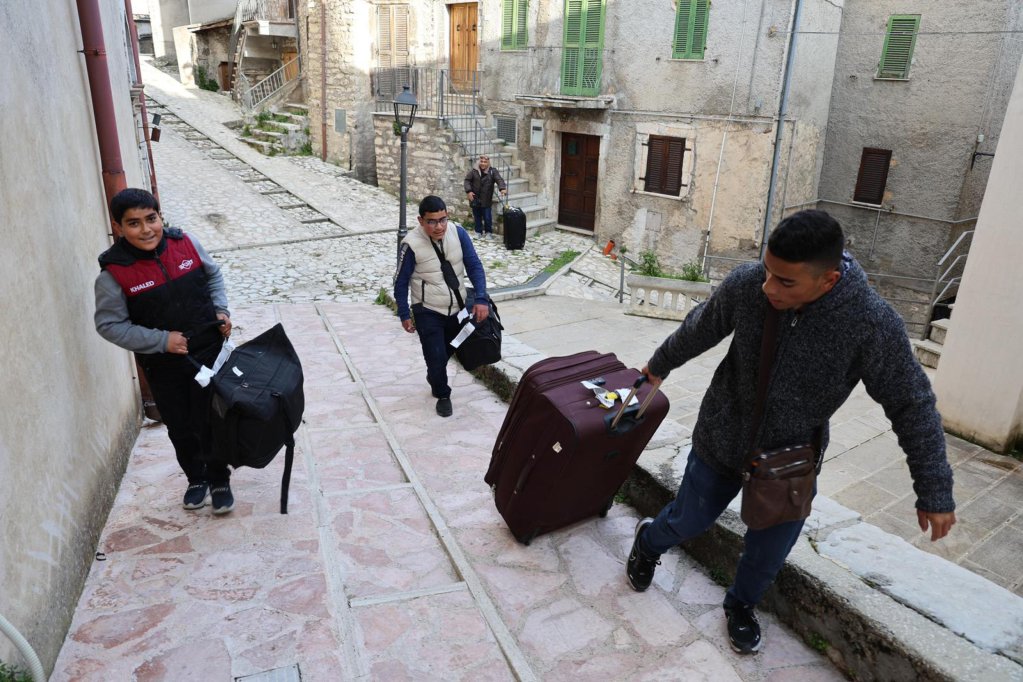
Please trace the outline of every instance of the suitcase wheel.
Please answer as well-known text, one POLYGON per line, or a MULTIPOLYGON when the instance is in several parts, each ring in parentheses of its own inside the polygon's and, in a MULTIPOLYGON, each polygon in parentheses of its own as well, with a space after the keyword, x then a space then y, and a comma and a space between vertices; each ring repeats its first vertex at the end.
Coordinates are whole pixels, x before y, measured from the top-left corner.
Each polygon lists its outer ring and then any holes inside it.
POLYGON ((521 536, 517 538, 520 543, 526 546, 529 546, 534 538, 538 535, 538 531, 535 529, 525 535, 521 536))
POLYGON ((597 515, 601 518, 605 518, 614 504, 614 495, 608 499, 601 510, 597 515))

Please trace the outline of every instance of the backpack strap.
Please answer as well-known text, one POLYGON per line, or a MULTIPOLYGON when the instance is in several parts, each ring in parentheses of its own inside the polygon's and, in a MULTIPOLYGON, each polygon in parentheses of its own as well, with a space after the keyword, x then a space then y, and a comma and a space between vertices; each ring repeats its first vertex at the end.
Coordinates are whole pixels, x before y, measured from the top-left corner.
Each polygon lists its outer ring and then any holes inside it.
POLYGON ((294 457, 295 442, 294 435, 295 429, 292 423, 282 397, 278 393, 276 397, 282 404, 282 413, 287 429, 287 436, 285 442, 285 464, 282 477, 280 511, 281 514, 287 514, 290 480, 294 457))

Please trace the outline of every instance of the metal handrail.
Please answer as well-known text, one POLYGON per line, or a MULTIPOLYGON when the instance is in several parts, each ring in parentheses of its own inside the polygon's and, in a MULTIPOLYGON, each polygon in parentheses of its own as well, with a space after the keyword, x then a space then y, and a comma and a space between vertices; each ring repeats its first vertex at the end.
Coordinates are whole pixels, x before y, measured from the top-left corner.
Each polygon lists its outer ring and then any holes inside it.
MULTIPOLYGON (((256 84, 252 85, 245 91, 239 93, 239 99, 245 109, 249 112, 253 111, 273 96, 288 84, 300 77, 300 68, 293 78, 286 78, 288 68, 297 62, 301 65, 300 56, 295 56, 256 84)), ((247 85, 247 80, 242 74, 239 79, 245 79, 247 85)))
POLYGON ((944 262, 956 249, 966 236, 974 234, 975 230, 969 230, 963 232, 946 252, 938 262, 937 265, 940 267, 944 262))

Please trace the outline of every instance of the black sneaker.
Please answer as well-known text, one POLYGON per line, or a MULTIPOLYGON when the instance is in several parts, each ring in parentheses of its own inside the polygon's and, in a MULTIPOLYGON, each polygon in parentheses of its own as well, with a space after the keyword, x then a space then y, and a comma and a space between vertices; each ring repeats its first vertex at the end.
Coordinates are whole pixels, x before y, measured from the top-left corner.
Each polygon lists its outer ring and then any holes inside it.
POLYGON ((640 592, 644 591, 650 586, 657 565, 660 565, 659 555, 650 556, 640 549, 639 539, 643 530, 653 522, 652 518, 647 517, 640 520, 636 527, 633 545, 627 563, 627 577, 633 589, 640 592))
POLYGON ((450 417, 453 413, 453 407, 450 398, 440 398, 436 404, 436 411, 439 416, 444 417, 450 417))
POLYGON ((207 502, 207 497, 209 490, 209 485, 205 482, 198 482, 188 486, 185 492, 182 505, 184 509, 189 510, 199 509, 205 506, 207 502))
POLYGON ((225 514, 233 510, 234 504, 234 498, 229 484, 225 483, 211 489, 213 510, 213 514, 225 514))
POLYGON ((739 654, 751 654, 757 652, 761 643, 761 632, 759 623, 753 606, 742 605, 731 607, 725 607, 727 622, 727 627, 731 648, 739 654))

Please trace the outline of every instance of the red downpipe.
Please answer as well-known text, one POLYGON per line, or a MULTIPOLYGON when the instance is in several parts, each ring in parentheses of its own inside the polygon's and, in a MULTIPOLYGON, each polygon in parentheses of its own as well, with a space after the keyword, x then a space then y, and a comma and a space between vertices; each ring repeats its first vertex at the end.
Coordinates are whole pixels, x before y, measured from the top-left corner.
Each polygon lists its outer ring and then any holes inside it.
MULTIPOLYGON (((139 97, 144 137, 147 148, 147 155, 150 171, 150 181, 152 194, 159 200, 159 194, 156 177, 149 125, 149 120, 144 92, 140 90, 139 97)), ((132 54, 135 65, 136 81, 135 85, 141 89, 145 89, 141 76, 141 66, 139 54, 139 41, 137 27, 134 21, 131 0, 125 0, 125 8, 127 20, 129 26, 132 46, 132 54)))
POLYGON ((76 0, 83 43, 82 52, 85 56, 99 146, 103 181, 107 204, 118 191, 127 188, 118 140, 112 93, 98 0, 76 0))

